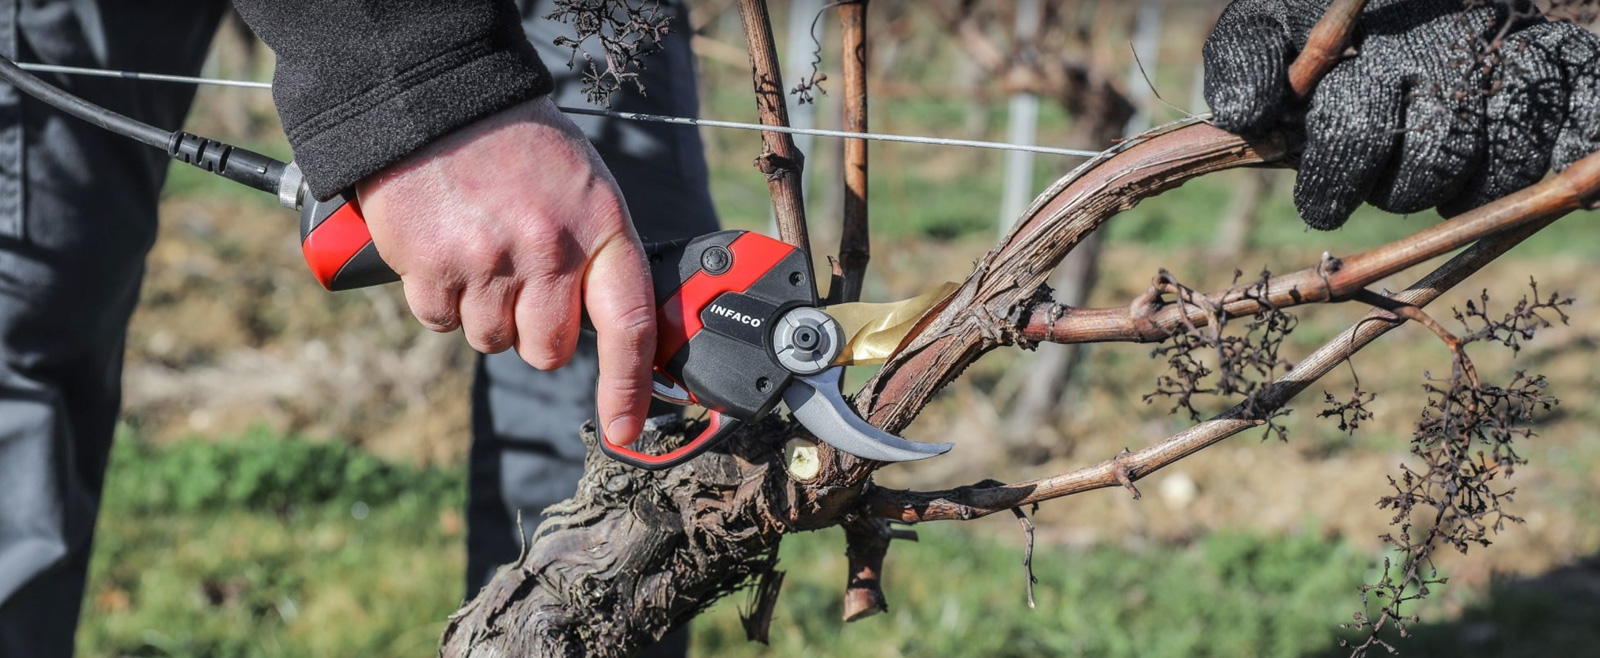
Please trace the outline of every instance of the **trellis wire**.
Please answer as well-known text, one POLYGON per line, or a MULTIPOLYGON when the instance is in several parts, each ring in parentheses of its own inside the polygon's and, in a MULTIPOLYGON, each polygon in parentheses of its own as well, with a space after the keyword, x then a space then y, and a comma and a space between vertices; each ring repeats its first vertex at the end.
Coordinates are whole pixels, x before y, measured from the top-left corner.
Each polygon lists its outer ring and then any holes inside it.
MULTIPOLYGON (((753 131, 764 131, 835 138, 865 139, 875 141, 1027 152, 1061 156, 1087 158, 1099 155, 1098 151, 976 140, 879 133, 860 133, 825 129, 770 126, 760 124, 589 108, 563 107, 558 108, 569 114, 605 117, 634 121, 753 131)), ((18 63, 19 68, 35 72, 119 78, 123 79, 270 90, 271 83, 261 82, 147 73, 31 63, 18 63)))

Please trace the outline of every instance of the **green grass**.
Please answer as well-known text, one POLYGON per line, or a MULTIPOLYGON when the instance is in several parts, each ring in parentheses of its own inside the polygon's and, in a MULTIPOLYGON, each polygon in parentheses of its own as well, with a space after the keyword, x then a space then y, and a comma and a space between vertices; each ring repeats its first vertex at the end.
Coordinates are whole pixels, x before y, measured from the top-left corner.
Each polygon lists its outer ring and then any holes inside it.
POLYGON ((83 656, 351 656, 426 655, 436 644, 442 622, 459 600, 464 563, 459 538, 440 530, 438 502, 410 496, 376 505, 359 521, 350 506, 327 503, 280 515, 265 511, 225 510, 187 513, 126 515, 109 512, 102 521, 94 564, 93 590, 87 600, 79 638, 83 656))
POLYGON ((255 433, 228 442, 188 442, 160 450, 138 447, 133 440, 121 440, 115 452, 93 560, 92 590, 85 604, 79 647, 85 656, 275 656, 424 655, 435 645, 443 620, 460 600, 464 565, 459 517, 451 518, 464 502, 459 474, 389 465, 342 442, 313 443, 255 433))
MULTIPOLYGON (((239 439, 150 449, 124 439, 115 454, 80 637, 82 656, 399 656, 428 654, 462 594, 461 475, 458 470, 416 469, 387 464, 340 443, 314 443, 257 432, 239 439)), ((996 518, 965 525, 926 525, 920 542, 896 544, 885 569, 890 612, 854 624, 839 622, 844 562, 842 534, 834 530, 795 536, 784 542, 780 567, 789 571, 767 647, 747 642, 737 618, 743 594, 721 602, 695 625, 696 656, 1242 656, 1335 655, 1339 623, 1355 610, 1355 588, 1377 561, 1343 542, 1308 533, 1280 536, 1217 532, 1185 545, 1148 543, 1133 547, 1073 548, 1041 544, 1035 555, 1037 610, 1025 604, 1020 542, 1012 520, 996 518)), ((1541 589, 1501 585, 1462 618, 1427 627, 1408 648, 1422 655, 1454 655, 1486 647, 1561 649, 1600 640, 1588 622, 1599 607, 1541 589)))
POLYGON ((123 476, 109 478, 106 495, 108 513, 134 514, 210 512, 232 510, 268 511, 286 515, 298 508, 324 505, 347 506, 359 503, 375 506, 417 498, 458 506, 464 501, 459 475, 437 469, 417 469, 388 464, 344 441, 312 442, 293 437, 285 438, 259 428, 232 439, 216 442, 189 441, 162 448, 146 446, 126 437, 115 444, 112 463, 123 476))
POLYGON ((780 566, 790 569, 769 649, 746 643, 736 618, 723 606, 696 630, 698 645, 715 655, 840 656, 1105 656, 1290 655, 1334 645, 1334 633, 1355 600, 1354 587, 1370 560, 1341 542, 1325 542, 1309 535, 1271 538, 1240 534, 1216 534, 1189 546, 1150 545, 1132 549, 1105 546, 1088 550, 1043 546, 1035 555, 1037 610, 1025 603, 1020 544, 987 537, 991 533, 1016 531, 1010 518, 988 521, 977 527, 927 526, 919 543, 896 545, 886 566, 889 613, 850 625, 841 625, 842 533, 831 531, 788 541, 780 566))

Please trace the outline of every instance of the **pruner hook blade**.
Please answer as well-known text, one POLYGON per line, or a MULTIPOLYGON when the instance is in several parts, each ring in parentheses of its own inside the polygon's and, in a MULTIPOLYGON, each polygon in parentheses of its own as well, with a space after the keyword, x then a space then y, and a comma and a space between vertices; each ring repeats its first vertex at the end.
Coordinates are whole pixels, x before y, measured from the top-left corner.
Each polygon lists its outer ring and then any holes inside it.
POLYGON ((861 458, 885 462, 898 462, 919 460, 943 454, 954 446, 950 443, 926 443, 911 441, 888 433, 869 424, 856 415, 847 405, 839 391, 839 384, 843 367, 835 366, 811 376, 797 376, 783 394, 783 399, 797 420, 816 436, 838 449, 861 458))

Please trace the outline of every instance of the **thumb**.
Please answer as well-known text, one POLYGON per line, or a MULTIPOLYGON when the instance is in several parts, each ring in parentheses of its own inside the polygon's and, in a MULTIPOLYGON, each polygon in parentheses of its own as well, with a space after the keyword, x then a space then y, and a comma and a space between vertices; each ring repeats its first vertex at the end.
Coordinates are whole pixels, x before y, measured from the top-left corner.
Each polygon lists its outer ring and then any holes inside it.
POLYGON ((1225 9, 1203 47, 1204 97, 1212 111, 1214 124, 1230 132, 1245 134, 1262 132, 1275 126, 1282 114, 1288 91, 1288 73, 1291 51, 1275 0, 1236 0, 1225 9))

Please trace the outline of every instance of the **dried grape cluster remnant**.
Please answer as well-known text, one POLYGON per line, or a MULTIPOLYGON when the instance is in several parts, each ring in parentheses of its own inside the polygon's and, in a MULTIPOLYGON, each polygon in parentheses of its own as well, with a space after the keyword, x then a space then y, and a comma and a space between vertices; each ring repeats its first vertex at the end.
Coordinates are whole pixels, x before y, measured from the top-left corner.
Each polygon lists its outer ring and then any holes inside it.
POLYGON ((1170 399, 1173 404, 1170 413, 1187 412, 1191 419, 1198 422, 1204 416, 1196 406, 1196 396, 1243 397, 1245 417, 1265 422, 1268 437, 1286 438, 1285 428, 1275 420, 1289 412, 1279 405, 1259 404, 1274 378, 1293 366, 1279 355, 1284 341, 1297 325, 1299 319, 1274 305, 1267 295, 1272 276, 1264 269, 1257 280, 1241 288, 1236 287, 1242 272, 1235 271, 1235 288, 1244 298, 1258 303, 1259 307, 1238 332, 1229 333, 1227 314, 1210 298, 1178 282, 1169 271, 1162 270, 1152 284, 1152 291, 1173 298, 1170 302, 1157 298, 1155 304, 1180 304, 1184 307, 1183 324, 1160 345, 1152 350, 1152 357, 1166 359, 1168 370, 1157 378, 1156 390, 1143 397, 1148 404, 1158 399, 1170 399), (1191 314, 1202 314, 1208 321, 1199 327, 1190 319, 1191 314))
POLYGON ((1517 371, 1504 387, 1481 382, 1463 347, 1475 343, 1497 344, 1519 352, 1523 343, 1556 318, 1565 324, 1568 318, 1562 309, 1573 301, 1555 294, 1540 298, 1537 285, 1530 282, 1533 292, 1500 317, 1491 316, 1487 291, 1453 313, 1466 332, 1452 345, 1453 365, 1449 378, 1426 377, 1424 388, 1430 398, 1415 429, 1410 448, 1414 461, 1401 465, 1399 474, 1388 479, 1393 492, 1379 499, 1378 507, 1394 512, 1391 521, 1398 531, 1381 536, 1398 554, 1398 566, 1386 557, 1381 578, 1361 588, 1363 607, 1348 626, 1367 634, 1361 643, 1353 645, 1353 656, 1363 656, 1378 646, 1392 653, 1396 648, 1379 635, 1391 626, 1401 638, 1408 634, 1407 626, 1418 622, 1418 614, 1401 609, 1427 596, 1431 587, 1448 582, 1433 563, 1434 550, 1446 545, 1464 554, 1473 546, 1489 546, 1490 535, 1521 519, 1506 510, 1516 490, 1505 483, 1526 459, 1517 451, 1516 442, 1535 436, 1531 426, 1536 413, 1550 410, 1559 402, 1546 393, 1546 378, 1517 371))
POLYGON ((639 0, 623 2, 612 0, 556 0, 554 10, 545 18, 571 24, 576 32, 574 37, 562 36, 556 38, 555 45, 571 49, 568 64, 569 68, 576 66, 580 57, 584 60, 583 83, 588 102, 610 107, 610 96, 625 84, 631 84, 642 94, 647 93, 638 72, 646 67, 645 58, 661 49, 661 40, 668 34, 674 14, 662 7, 660 0, 639 0), (599 61, 582 47, 592 39, 601 46, 603 61, 599 61))

